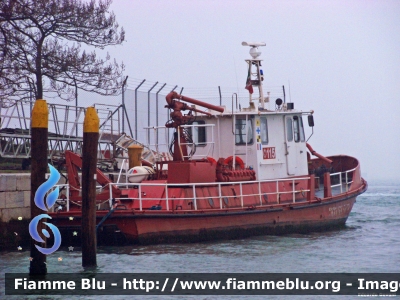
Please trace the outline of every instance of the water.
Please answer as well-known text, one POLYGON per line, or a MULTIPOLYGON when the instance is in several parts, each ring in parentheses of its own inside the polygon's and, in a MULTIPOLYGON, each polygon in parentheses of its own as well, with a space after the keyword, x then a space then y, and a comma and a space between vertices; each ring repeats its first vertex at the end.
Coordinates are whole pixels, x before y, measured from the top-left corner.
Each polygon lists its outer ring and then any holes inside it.
MULTIPOLYGON (((296 234, 281 236, 261 236, 244 239, 202 243, 143 246, 109 247, 99 247, 97 258, 97 272, 103 273, 164 272, 183 272, 204 273, 213 272, 219 273, 226 272, 272 273, 279 272, 295 273, 312 272, 338 272, 357 273, 366 272, 377 273, 400 272, 400 237, 398 233, 400 226, 400 183, 388 183, 370 182, 368 191, 358 197, 344 229, 322 233, 296 234)), ((81 265, 81 253, 77 251, 69 252, 67 247, 47 257, 48 272, 63 273, 61 272, 78 273, 84 271, 81 265), (62 262, 58 261, 58 257, 62 257, 62 262)), ((29 265, 29 251, 0 252, 0 267, 1 271, 0 286, 0 298, 4 297, 4 273, 27 272, 29 265)), ((77 296, 68 298, 81 299, 105 299, 109 298, 124 299, 124 296, 77 296)), ((222 297, 212 296, 193 296, 193 299, 216 299, 222 297)), ((302 299, 315 299, 317 296, 298 296, 302 299)), ((62 299, 54 296, 45 299, 62 299)), ((324 299, 338 297, 324 296, 324 299)), ((162 295, 154 298, 165 299, 162 295)))

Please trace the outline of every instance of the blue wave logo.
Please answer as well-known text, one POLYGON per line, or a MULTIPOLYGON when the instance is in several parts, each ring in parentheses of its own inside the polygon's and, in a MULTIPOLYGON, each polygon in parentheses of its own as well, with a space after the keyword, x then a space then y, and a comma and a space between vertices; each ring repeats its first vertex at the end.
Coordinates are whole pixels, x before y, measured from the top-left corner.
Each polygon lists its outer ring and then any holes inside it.
MULTIPOLYGON (((61 236, 60 232, 56 226, 50 223, 45 222, 43 223, 47 225, 51 229, 54 236, 54 245, 50 248, 44 248, 37 245, 34 246, 42 253, 48 255, 54 252, 60 247, 61 243, 61 236)), ((32 220, 29 225, 29 232, 32 238, 36 241, 44 244, 44 240, 40 237, 38 232, 37 230, 37 226, 40 220, 44 218, 48 218, 50 219, 52 218, 48 215, 46 214, 42 214, 37 216, 33 219, 32 220)), ((42 229, 42 232, 45 237, 49 238, 50 236, 49 232, 45 229, 42 229)))
MULTIPOLYGON (((59 195, 59 187, 57 187, 51 192, 47 195, 46 200, 47 207, 44 200, 46 193, 50 191, 53 186, 57 184, 61 176, 57 170, 52 166, 48 164, 50 171, 50 176, 47 181, 40 185, 35 194, 34 201, 36 206, 45 211, 48 211, 55 203, 59 195)), ((61 243, 61 235, 59 229, 54 225, 50 223, 44 222, 51 230, 54 236, 54 245, 50 248, 45 248, 35 245, 36 248, 42 253, 48 255, 56 251, 60 247, 61 243)), ((37 230, 38 223, 41 219, 45 218, 52 219, 49 215, 45 214, 41 214, 32 219, 29 225, 29 232, 32 238, 37 242, 44 243, 44 240, 40 236, 37 230)), ((42 229, 42 234, 47 238, 51 237, 49 233, 46 229, 42 229)))
POLYGON ((47 211, 53 206, 57 199, 59 194, 59 187, 57 187, 50 193, 49 194, 46 199, 47 205, 47 209, 44 202, 45 194, 55 185, 57 184, 60 178, 60 174, 59 173, 54 167, 49 164, 48 164, 50 171, 50 176, 47 181, 40 185, 35 194, 34 201, 37 207, 41 208, 42 210, 47 211))

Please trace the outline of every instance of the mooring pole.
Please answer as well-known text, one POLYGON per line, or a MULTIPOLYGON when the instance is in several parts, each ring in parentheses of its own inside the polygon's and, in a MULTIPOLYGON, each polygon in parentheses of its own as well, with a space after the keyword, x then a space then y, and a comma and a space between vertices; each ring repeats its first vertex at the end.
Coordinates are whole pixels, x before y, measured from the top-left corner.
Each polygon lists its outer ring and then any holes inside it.
MULTIPOLYGON (((40 99, 35 101, 32 111, 31 128, 31 188, 30 205, 31 219, 46 212, 37 207, 34 200, 36 192, 40 185, 46 181, 47 161, 48 131, 48 109, 46 101, 40 99)), ((46 259, 46 255, 38 251, 38 250, 35 246, 35 241, 31 237, 30 250, 30 264, 29 273, 32 275, 43 275, 47 274, 46 259)), ((46 229, 43 220, 37 224, 37 231, 45 241, 45 238, 42 233, 42 229, 46 229)), ((45 243, 39 243, 38 245, 42 247, 46 247, 45 243)))
POLYGON ((82 171, 82 221, 81 225, 82 231, 82 267, 89 267, 97 265, 96 258, 97 245, 96 234, 96 182, 97 152, 99 133, 99 119, 94 107, 88 107, 85 115, 83 128, 82 171))

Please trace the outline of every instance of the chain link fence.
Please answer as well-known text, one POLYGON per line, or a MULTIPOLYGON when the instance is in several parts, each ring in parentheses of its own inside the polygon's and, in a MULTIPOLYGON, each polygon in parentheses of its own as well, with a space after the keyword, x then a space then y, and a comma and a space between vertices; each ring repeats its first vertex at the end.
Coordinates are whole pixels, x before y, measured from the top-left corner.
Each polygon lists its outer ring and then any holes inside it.
MULTIPOLYGON (((104 96, 94 93, 79 90, 76 99, 68 102, 50 94, 46 94, 49 111, 49 157, 62 156, 65 149, 80 153, 83 135, 83 124, 86 108, 92 106, 96 108, 100 121, 100 138, 99 147, 100 159, 112 158, 112 153, 115 153, 115 144, 121 136, 125 135, 136 142, 144 145, 153 144, 158 144, 161 137, 152 130, 145 129, 164 126, 169 119, 170 112, 166 107, 165 96, 172 91, 211 104, 225 106, 227 111, 236 110, 249 105, 249 95, 246 89, 234 88, 186 88, 171 84, 141 80, 128 80, 125 87, 118 96, 104 96)), ((31 113, 34 101, 0 102, 0 157, 21 158, 30 158, 30 125, 31 113)), ((270 91, 269 97, 272 102, 277 98, 283 96, 282 87, 272 87, 265 91, 266 97, 270 91)), ((173 129, 166 129, 164 139, 170 141, 173 133, 173 129)), ((158 151, 163 152, 168 152, 168 145, 164 144, 158 151)), ((253 98, 258 96, 256 89, 253 98)), ((273 102, 269 107, 273 109, 273 102)))

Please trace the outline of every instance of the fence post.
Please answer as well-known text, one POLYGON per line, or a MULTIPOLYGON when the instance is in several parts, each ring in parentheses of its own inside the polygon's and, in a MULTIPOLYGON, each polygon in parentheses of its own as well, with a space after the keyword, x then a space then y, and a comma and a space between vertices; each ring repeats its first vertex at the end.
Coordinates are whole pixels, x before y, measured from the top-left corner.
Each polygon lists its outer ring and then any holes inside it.
POLYGON ((137 130, 138 126, 137 115, 138 117, 137 108, 137 91, 140 87, 146 80, 145 78, 136 88, 135 91, 135 139, 138 140, 138 132, 137 130))
MULTIPOLYGON (((150 112, 151 108, 150 107, 150 93, 153 89, 158 83, 157 81, 148 91, 148 127, 150 127, 150 114, 151 116, 150 112)), ((147 133, 148 135, 148 139, 150 145, 150 130, 149 129, 147 133)))
POLYGON ((124 128, 125 118, 124 114, 125 108, 125 90, 126 84, 128 77, 129 76, 126 76, 123 82, 122 87, 122 104, 123 108, 124 112, 123 110, 122 117, 122 132, 125 133, 125 126, 124 128))
MULTIPOLYGON (((161 91, 166 85, 166 83, 164 83, 160 89, 156 92, 156 125, 157 129, 159 125, 159 111, 158 113, 159 106, 158 95, 161 91)), ((156 145, 158 145, 159 139, 158 130, 156 132, 156 145)))

